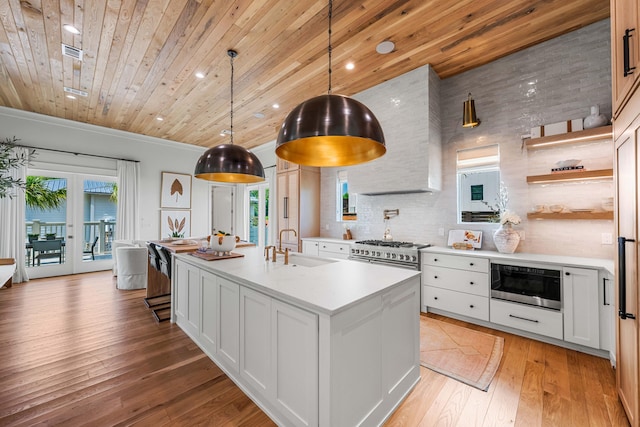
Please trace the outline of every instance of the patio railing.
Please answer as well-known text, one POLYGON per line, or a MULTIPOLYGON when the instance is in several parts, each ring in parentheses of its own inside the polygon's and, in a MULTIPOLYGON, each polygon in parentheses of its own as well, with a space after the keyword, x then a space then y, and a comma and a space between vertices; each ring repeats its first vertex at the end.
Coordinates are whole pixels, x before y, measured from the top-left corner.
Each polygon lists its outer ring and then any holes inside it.
MULTIPOLYGON (((101 220, 97 221, 89 221, 83 223, 82 237, 84 242, 84 250, 89 250, 96 236, 99 237, 94 253, 99 254, 104 254, 111 253, 111 245, 115 232, 115 221, 101 220)), ((61 239, 66 239, 66 222, 44 222, 35 220, 26 222, 26 233, 28 238, 37 235, 39 239, 46 239, 48 234, 61 239)), ((76 234, 73 238, 77 238, 81 237, 76 234)))

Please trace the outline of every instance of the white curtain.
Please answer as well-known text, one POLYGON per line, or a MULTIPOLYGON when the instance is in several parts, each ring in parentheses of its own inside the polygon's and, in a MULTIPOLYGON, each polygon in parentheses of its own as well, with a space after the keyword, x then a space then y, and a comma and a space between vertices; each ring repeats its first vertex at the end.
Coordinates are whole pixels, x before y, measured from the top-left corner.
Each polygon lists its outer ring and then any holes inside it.
POLYGON ((119 160, 117 162, 117 181, 118 189, 116 240, 138 240, 139 236, 138 224, 139 210, 138 191, 140 170, 138 162, 119 160))
MULTIPOLYGON (((25 254, 26 230, 25 223, 26 211, 25 193, 23 189, 15 189, 13 196, 0 199, 0 258, 14 258, 16 261, 16 270, 13 277, 13 283, 19 283, 29 281, 25 265, 25 254)), ((27 168, 25 165, 17 168, 13 168, 5 173, 26 183, 27 168)), ((22 147, 14 147, 14 154, 21 157, 29 157, 29 150, 22 147)))
POLYGON ((276 245, 278 229, 277 193, 277 182, 276 167, 265 168, 265 178, 269 186, 269 199, 268 203, 269 209, 268 215, 269 221, 268 227, 270 231, 268 234, 268 241, 265 242, 265 245, 276 245))

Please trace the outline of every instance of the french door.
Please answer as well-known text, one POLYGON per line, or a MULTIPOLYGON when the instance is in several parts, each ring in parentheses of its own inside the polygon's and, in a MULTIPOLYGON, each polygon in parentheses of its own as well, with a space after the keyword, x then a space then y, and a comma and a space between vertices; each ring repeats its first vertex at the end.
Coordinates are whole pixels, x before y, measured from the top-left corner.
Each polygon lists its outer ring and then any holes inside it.
POLYGON ((105 176, 78 174, 29 168, 27 181, 28 187, 27 192, 32 196, 27 196, 25 242, 27 271, 30 278, 37 278, 80 273, 110 269, 112 265, 111 243, 115 235, 117 192, 115 176, 105 176))
POLYGON ((250 242, 262 247, 266 246, 269 241, 269 188, 268 184, 260 184, 247 186, 248 204, 248 218, 249 240, 250 242))

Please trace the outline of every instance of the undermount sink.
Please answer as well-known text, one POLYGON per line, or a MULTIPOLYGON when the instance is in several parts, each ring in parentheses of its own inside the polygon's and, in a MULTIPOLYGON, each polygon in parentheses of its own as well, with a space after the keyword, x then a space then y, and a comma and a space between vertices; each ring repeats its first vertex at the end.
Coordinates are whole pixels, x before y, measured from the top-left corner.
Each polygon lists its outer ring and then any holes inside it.
POLYGON ((295 266, 314 267, 331 263, 337 262, 337 260, 310 256, 305 256, 297 254, 289 254, 289 266, 295 266))

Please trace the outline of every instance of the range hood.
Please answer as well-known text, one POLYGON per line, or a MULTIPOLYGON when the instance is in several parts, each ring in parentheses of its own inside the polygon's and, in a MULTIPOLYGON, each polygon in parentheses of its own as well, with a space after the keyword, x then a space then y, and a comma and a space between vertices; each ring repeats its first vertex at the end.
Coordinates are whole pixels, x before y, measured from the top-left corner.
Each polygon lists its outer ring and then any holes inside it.
POLYGON ((352 96, 366 105, 380 121, 385 136, 387 152, 384 156, 370 162, 348 168, 349 192, 366 195, 402 194, 438 191, 442 189, 442 161, 440 111, 440 79, 430 66, 426 65, 352 96))

